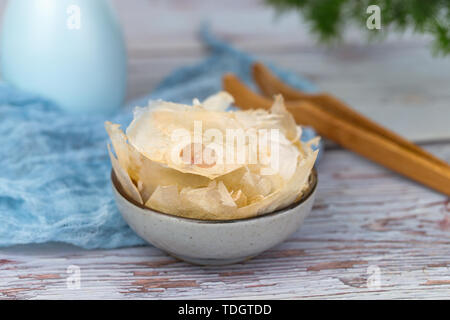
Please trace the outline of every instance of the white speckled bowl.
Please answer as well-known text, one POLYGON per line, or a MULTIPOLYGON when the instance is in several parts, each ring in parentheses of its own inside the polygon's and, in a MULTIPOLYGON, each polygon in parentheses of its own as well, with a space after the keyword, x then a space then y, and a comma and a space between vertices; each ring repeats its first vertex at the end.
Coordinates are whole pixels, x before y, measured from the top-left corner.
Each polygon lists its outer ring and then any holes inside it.
POLYGON ((251 258, 272 247, 282 242, 299 228, 311 210, 313 204, 317 182, 317 174, 314 169, 310 176, 310 186, 308 190, 299 201, 283 209, 270 213, 248 219, 209 221, 186 218, 166 214, 152 210, 128 199, 118 183, 113 172, 111 176, 114 193, 119 211, 132 229, 145 240, 157 247, 178 258, 195 264, 206 265, 217 265, 234 263, 251 258))

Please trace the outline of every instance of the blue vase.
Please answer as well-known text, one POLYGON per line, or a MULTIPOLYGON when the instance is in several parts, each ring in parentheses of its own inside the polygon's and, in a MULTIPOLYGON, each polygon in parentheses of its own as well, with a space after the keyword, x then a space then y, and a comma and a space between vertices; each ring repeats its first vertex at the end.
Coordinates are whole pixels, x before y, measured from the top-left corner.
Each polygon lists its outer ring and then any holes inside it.
POLYGON ((126 89, 126 51, 120 25, 108 1, 104 0, 10 0, 5 13, 1 43, 1 74, 5 81, 25 90, 37 93, 52 100, 69 112, 82 113, 110 113, 118 109, 122 104, 126 89))

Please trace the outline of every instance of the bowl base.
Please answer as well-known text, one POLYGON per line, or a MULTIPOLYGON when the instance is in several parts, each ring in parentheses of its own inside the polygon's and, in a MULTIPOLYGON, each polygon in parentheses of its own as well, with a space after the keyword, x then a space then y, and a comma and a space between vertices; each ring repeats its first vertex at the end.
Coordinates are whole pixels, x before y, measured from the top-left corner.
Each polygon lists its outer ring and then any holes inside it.
POLYGON ((244 257, 225 259, 208 259, 192 257, 175 254, 169 252, 170 255, 180 260, 197 265, 206 266, 213 266, 226 265, 233 264, 241 262, 248 260, 252 258, 257 255, 246 256, 244 257))

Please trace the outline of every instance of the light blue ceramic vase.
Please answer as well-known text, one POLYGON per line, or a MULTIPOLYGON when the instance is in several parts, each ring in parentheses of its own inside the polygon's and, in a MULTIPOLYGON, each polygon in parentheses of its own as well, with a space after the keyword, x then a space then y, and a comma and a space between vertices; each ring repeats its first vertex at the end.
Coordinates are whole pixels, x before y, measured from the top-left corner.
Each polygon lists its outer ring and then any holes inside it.
POLYGON ((104 0, 10 0, 5 13, 2 33, 1 50, 1 74, 4 80, 20 88, 37 93, 54 101, 67 111, 78 113, 110 113, 119 108, 123 101, 126 89, 126 51, 120 25, 108 1, 104 0))

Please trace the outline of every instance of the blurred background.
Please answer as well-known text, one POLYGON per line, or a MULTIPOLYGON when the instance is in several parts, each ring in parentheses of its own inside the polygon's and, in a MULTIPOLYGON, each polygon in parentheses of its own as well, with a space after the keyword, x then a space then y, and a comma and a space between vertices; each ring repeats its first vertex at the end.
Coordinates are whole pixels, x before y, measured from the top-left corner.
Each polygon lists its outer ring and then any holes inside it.
MULTIPOLYGON (((128 1, 112 0, 112 5, 116 10, 124 31, 128 55, 128 80, 127 101, 147 94, 168 74, 176 68, 199 61, 209 54, 197 36, 203 22, 208 22, 213 33, 240 49, 308 78, 322 90, 332 93, 376 121, 415 141, 424 142, 450 139, 450 109, 449 105, 450 57, 434 56, 430 48, 431 37, 415 34, 409 30, 403 33, 390 32, 383 35, 383 40, 367 41, 367 31, 363 25, 348 25, 343 41, 337 44, 327 45, 320 43, 316 34, 311 33, 310 27, 295 10, 288 10, 281 14, 272 6, 261 0, 235 0, 221 1, 199 0, 136 0, 128 1)), ((6 0, 0 0, 0 14, 5 10, 6 0)), ((371 32, 385 32, 383 28, 371 32)))
MULTIPOLYGON (((112 198, 110 183, 110 163, 105 148, 106 136, 102 120, 86 113, 80 119, 63 112, 47 101, 0 82, 0 194, 0 298, 26 299, 157 298, 195 299, 202 298, 284 298, 288 299, 311 298, 351 299, 382 298, 449 298, 449 275, 450 203, 447 196, 425 188, 335 145, 326 150, 320 165, 318 195, 311 215, 301 230, 285 243, 248 262, 231 267, 205 269, 180 263, 151 246, 89 251, 59 243, 5 247, 11 245, 61 241, 85 248, 114 248, 143 244, 121 217, 112 198), (70 267, 79 265, 83 273, 81 290, 66 290, 70 267), (381 270, 382 288, 371 287, 374 273, 369 270, 381 270)), ((43 84, 78 108, 78 98, 98 95, 99 99, 118 91, 116 111, 123 106, 124 75, 127 71, 126 104, 134 104, 134 99, 148 95, 173 71, 202 61, 210 55, 199 36, 199 30, 208 22, 212 35, 268 63, 308 79, 322 91, 330 93, 377 122, 420 144, 430 152, 447 161, 450 157, 450 0, 372 0, 389 6, 389 10, 381 10, 381 18, 404 23, 403 32, 382 23, 380 29, 369 30, 366 26, 368 0, 110 0, 124 33, 127 58, 117 24, 103 0, 11 0, 22 6, 8 19, 12 32, 0 21, 2 40, 9 37, 9 46, 1 45, 1 52, 9 51, 7 64, 2 53, 0 78, 8 79, 8 67, 12 66, 25 82, 30 80, 30 70, 35 71, 34 84, 43 84), (66 6, 83 3, 90 27, 75 32, 53 26, 66 26, 66 6), (336 9, 343 4, 354 4, 353 19, 344 25, 336 9), (316 31, 319 26, 329 34, 342 29, 342 40, 324 43, 316 31), (287 7, 280 13, 279 5, 287 2, 307 7, 287 7), (443 50, 438 55, 433 49, 437 35, 443 50), (433 24, 438 15, 445 25, 433 24), (46 23, 51 14, 58 21, 46 23), (90 10, 100 3, 102 10, 90 10)), ((0 0, 0 19, 4 18, 7 0, 0 0)), ((131 116, 131 111, 116 114, 119 122, 131 116)), ((93 98, 88 107, 100 104, 93 98)))

